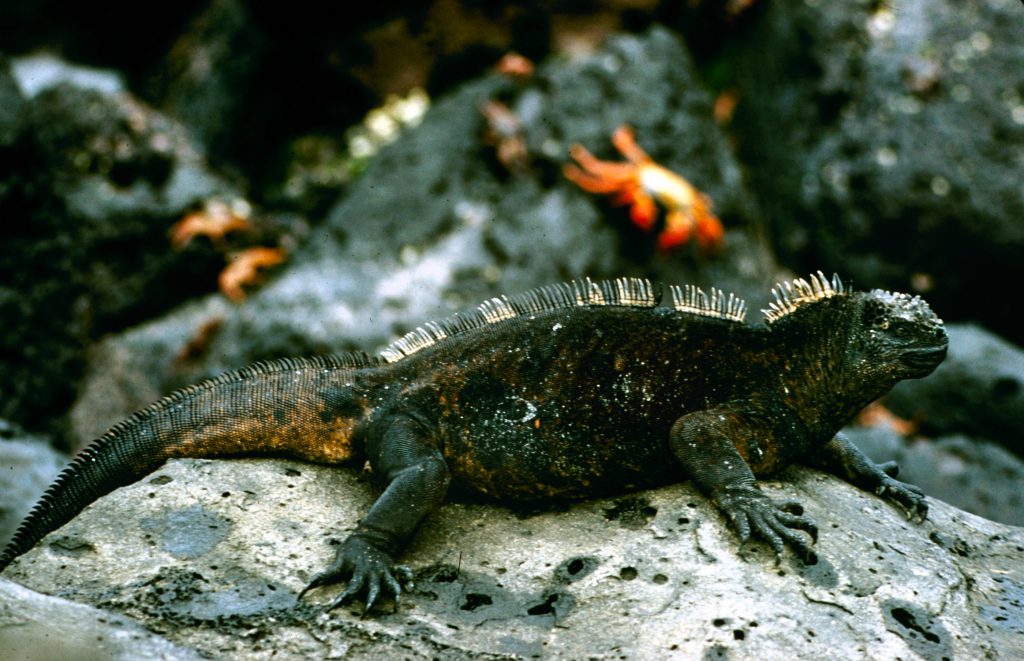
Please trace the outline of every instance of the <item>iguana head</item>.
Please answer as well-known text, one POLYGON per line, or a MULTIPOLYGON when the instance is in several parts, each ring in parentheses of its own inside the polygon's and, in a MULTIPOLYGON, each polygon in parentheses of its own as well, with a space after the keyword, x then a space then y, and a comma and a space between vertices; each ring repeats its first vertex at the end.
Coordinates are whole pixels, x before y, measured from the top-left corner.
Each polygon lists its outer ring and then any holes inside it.
POLYGON ((944 358, 947 352, 948 338, 942 321, 919 296, 875 290, 854 295, 857 303, 856 332, 852 335, 857 361, 863 370, 886 375, 895 380, 924 377, 932 372, 944 358))
POLYGON ((943 323, 920 297, 880 290, 859 292, 849 289, 836 276, 829 280, 820 272, 809 277, 781 283, 773 289, 774 301, 763 311, 769 328, 781 347, 787 394, 799 415, 825 439, 851 420, 861 408, 885 394, 900 380, 923 377, 931 373, 946 356, 948 341, 943 323))
POLYGON ((845 387, 878 397, 878 387, 890 387, 899 380, 922 377, 932 372, 945 356, 948 342, 943 323, 920 297, 880 290, 852 292, 835 275, 830 281, 820 272, 809 277, 781 283, 773 289, 774 301, 763 311, 769 326, 800 338, 817 336, 835 349, 825 351, 837 361, 831 367, 840 367, 840 373, 859 381, 860 386, 850 383, 845 387))

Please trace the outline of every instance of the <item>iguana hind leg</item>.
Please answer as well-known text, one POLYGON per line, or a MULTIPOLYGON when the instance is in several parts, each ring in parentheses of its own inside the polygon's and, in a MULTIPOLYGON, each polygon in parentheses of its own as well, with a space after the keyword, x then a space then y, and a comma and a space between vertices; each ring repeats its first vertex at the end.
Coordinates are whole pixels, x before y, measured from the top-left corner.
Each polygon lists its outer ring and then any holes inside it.
POLYGON ((726 516, 744 544, 753 536, 769 543, 779 560, 787 544, 809 565, 817 561, 810 543, 796 531, 806 532, 814 542, 817 538, 817 527, 811 519, 803 515, 803 507, 795 501, 775 502, 759 489, 753 472, 731 441, 739 434, 750 434, 751 430, 735 413, 723 410, 708 410, 685 415, 674 424, 670 433, 671 449, 686 473, 726 516))
POLYGON ((411 582, 412 572, 407 566, 394 564, 394 558, 407 543, 424 517, 439 505, 446 495, 450 479, 448 468, 440 452, 428 442, 426 430, 417 422, 403 414, 376 421, 368 432, 367 450, 372 468, 386 487, 354 532, 342 542, 331 565, 313 578, 309 585, 300 592, 299 599, 312 588, 345 579, 349 580, 347 588, 326 607, 328 611, 365 593, 365 613, 370 610, 382 591, 390 593, 398 604, 402 582, 411 582))

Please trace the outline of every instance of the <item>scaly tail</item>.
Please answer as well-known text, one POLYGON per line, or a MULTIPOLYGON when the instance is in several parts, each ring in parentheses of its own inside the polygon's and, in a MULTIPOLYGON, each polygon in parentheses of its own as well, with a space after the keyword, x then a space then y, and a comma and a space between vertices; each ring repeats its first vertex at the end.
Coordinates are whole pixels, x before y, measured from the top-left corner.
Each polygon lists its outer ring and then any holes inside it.
POLYGON ((64 525, 95 500, 156 470, 166 459, 174 457, 217 457, 247 455, 285 455, 326 463, 339 463, 352 459, 356 453, 352 445, 353 433, 369 408, 354 383, 359 369, 377 367, 382 361, 359 353, 337 357, 289 358, 256 364, 175 392, 111 428, 107 433, 80 452, 48 489, 27 516, 0 557, 0 572, 49 533, 64 525))

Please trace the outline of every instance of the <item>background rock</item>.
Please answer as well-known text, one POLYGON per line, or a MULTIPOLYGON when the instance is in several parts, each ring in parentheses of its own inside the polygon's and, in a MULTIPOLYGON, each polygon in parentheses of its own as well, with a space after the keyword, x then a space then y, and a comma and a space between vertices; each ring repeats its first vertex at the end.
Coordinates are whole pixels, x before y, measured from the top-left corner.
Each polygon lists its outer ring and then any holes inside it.
POLYGON ((403 599, 400 611, 361 620, 359 604, 321 615, 316 607, 338 593, 339 587, 320 588, 296 606, 295 593, 333 557, 332 540, 340 539, 372 502, 371 491, 357 471, 270 460, 222 461, 180 460, 100 501, 16 562, 5 575, 33 589, 105 608, 135 619, 180 646, 224 658, 308 657, 501 658, 555 654, 568 658, 726 655, 809 658, 828 648, 833 658, 980 658, 1014 654, 1024 628, 1016 600, 1024 584, 1024 531, 970 516, 934 500, 928 521, 911 525, 892 506, 821 473, 794 469, 764 487, 775 498, 799 498, 821 527, 818 564, 806 567, 787 555, 779 567, 765 546, 741 548, 716 511, 687 484, 526 514, 487 504, 450 503, 430 518, 403 558, 417 568, 416 590, 403 599))
POLYGON ((38 498, 53 481, 67 463, 67 457, 53 449, 48 438, 33 436, 6 420, 0 419, 0 545, 6 545, 21 522, 38 498))
MULTIPOLYGON (((268 71, 267 34, 254 24, 246 3, 239 0, 214 0, 193 21, 170 48, 160 75, 150 81, 147 91, 159 104, 162 109, 188 127, 192 135, 214 159, 223 162, 239 148, 238 141, 244 138, 258 143, 253 125, 265 121, 268 114, 265 99, 256 98, 255 90, 263 90, 266 95, 275 94, 287 102, 297 100, 259 75, 268 71), (252 106, 261 107, 261 112, 251 112, 252 106)), ((249 149, 260 149, 254 143, 249 149)))
POLYGON ((1000 444, 1024 458, 1024 351, 975 325, 950 325, 948 331, 950 340, 948 357, 929 378, 900 383, 886 399, 894 411, 908 418, 919 418, 925 430, 934 434, 950 434, 961 433, 988 439, 1000 444))
POLYGON ((178 254, 169 249, 168 228, 196 205, 214 195, 236 195, 232 186, 206 168, 202 155, 194 149, 181 127, 123 92, 111 91, 87 78, 85 88, 67 81, 81 80, 74 70, 63 72, 50 60, 47 71, 55 86, 43 86, 37 66, 16 67, 27 79, 19 84, 7 67, 0 67, 0 85, 18 113, 5 112, 3 142, 0 146, 0 315, 5 322, 0 329, 0 365, 6 377, 0 381, 0 415, 37 429, 54 427, 54 411, 68 407, 78 384, 85 346, 103 333, 115 331, 159 313, 211 286, 223 258, 199 244, 178 254), (34 94, 18 101, 20 87, 34 94))
POLYGON ((769 218, 782 261, 799 271, 818 268, 839 271, 860 287, 924 291, 941 317, 954 320, 975 319, 1019 344, 1024 338, 1015 301, 1024 255, 1024 191, 1019 176, 1024 166, 1024 91, 1019 84, 1024 61, 1020 3, 1010 0, 954 1, 901 0, 895 3, 857 2, 771 3, 751 37, 742 69, 742 99, 735 118, 751 178, 769 218))
POLYGON ((851 428, 845 431, 856 445, 876 462, 895 460, 900 468, 899 478, 920 487, 930 496, 977 515, 1014 526, 1024 526, 1024 498, 1020 486, 1024 481, 1024 460, 994 443, 961 435, 944 436, 931 440, 919 437, 907 439, 889 429, 876 428, 851 428))

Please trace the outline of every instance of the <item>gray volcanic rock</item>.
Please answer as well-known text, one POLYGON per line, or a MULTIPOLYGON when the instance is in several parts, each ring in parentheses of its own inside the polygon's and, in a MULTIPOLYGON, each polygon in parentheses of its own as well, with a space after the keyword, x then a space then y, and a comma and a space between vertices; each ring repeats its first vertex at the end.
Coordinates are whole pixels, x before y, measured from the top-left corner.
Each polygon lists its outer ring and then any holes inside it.
POLYGON ((41 493, 50 485, 67 462, 67 457, 54 450, 46 438, 30 435, 7 420, 0 419, 0 507, 0 545, 6 545, 41 493))
POLYGON ((103 610, 34 592, 8 580, 0 579, 0 657, 21 661, 47 661, 60 658, 87 661, 111 659, 161 659, 169 661, 194 661, 205 657, 196 652, 173 644, 124 617, 103 610))
POLYGON ((139 482, 102 499, 13 564, 4 576, 38 591, 94 605, 134 619, 182 647, 220 658, 501 658, 558 656, 564 658, 734 655, 767 658, 818 658, 827 649, 831 658, 1011 658, 1019 648, 1024 622, 1019 596, 1024 585, 1024 529, 992 523, 932 500, 930 517, 922 524, 908 523, 896 509, 829 476, 804 469, 787 470, 784 481, 763 485, 773 498, 799 498, 821 527, 818 565, 804 566, 788 554, 778 566, 769 548, 752 543, 743 549, 710 504, 687 484, 527 513, 482 503, 450 503, 430 517, 402 559, 416 569, 416 586, 394 614, 387 605, 365 620, 358 604, 323 614, 316 608, 339 592, 340 586, 320 588, 296 605, 296 592, 333 557, 332 543, 351 529, 372 501, 372 492, 357 471, 274 460, 207 461, 176 460, 139 482))
POLYGON ((921 419, 925 428, 935 434, 966 434, 991 440, 1024 457, 1024 350, 975 325, 952 324, 948 326, 949 350, 946 360, 926 379, 901 382, 889 395, 888 402, 893 410, 904 417, 921 419))
POLYGON ((58 426, 52 411, 65 409, 73 399, 84 364, 83 349, 97 337, 161 313, 198 292, 208 290, 222 264, 222 256, 197 245, 181 252, 172 251, 167 233, 171 225, 210 196, 237 196, 235 188, 211 172, 182 127, 122 90, 116 74, 71 66, 54 58, 36 57, 13 62, 0 58, 0 240, 0 366, 6 377, 0 381, 0 415, 35 429, 58 426))
POLYGON ((1013 526, 1024 526, 1024 493, 1020 490, 1024 479, 1024 459, 989 441, 958 435, 943 436, 932 440, 921 438, 907 439, 889 429, 878 428, 851 428, 846 430, 847 436, 874 461, 896 460, 900 468, 899 478, 922 488, 927 494, 973 514, 1013 526))
POLYGON ((972 318, 1018 343, 1024 336, 1017 307, 1006 303, 1020 298, 1017 289, 1024 255, 1024 185, 1024 89, 1020 84, 1024 63, 1024 37, 1020 1, 897 0, 893 2, 772 2, 744 49, 748 56, 742 68, 743 94, 736 118, 745 160, 786 264, 838 271, 861 288, 876 286, 904 291, 917 287, 943 318, 972 318))

